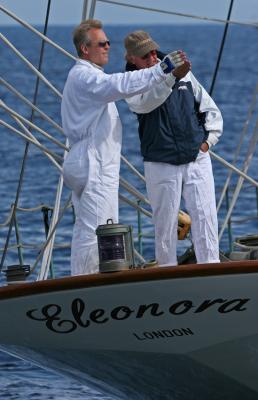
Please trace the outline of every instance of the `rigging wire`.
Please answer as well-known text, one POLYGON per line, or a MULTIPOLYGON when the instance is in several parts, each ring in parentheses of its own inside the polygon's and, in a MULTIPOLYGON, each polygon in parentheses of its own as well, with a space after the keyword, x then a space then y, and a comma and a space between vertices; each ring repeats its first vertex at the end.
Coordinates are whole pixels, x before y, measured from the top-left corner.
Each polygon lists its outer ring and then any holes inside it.
MULTIPOLYGON (((19 179, 13 210, 6 239, 3 253, 1 259, 0 267, 0 271, 2 270, 4 263, 9 243, 11 235, 13 224, 15 219, 16 209, 18 204, 24 175, 25 167, 29 149, 29 142, 27 141, 25 146, 23 158, 21 168, 19 179)), ((46 35, 48 26, 49 16, 50 12, 51 0, 48 0, 44 28, 44 35, 46 35)), ((42 40, 40 55, 38 69, 40 72, 42 65, 45 45, 45 42, 46 41, 42 40)), ((33 100, 33 104, 36 104, 37 100, 39 85, 39 81, 40 83, 39 77, 37 77, 34 94, 33 100)), ((32 110, 30 120, 33 121, 34 115, 34 110, 32 110)))
POLYGON ((62 98, 62 96, 60 92, 44 77, 44 75, 39 72, 39 69, 35 68, 32 63, 30 63, 26 57, 22 55, 12 43, 1 33, 0 32, 0 37, 15 53, 19 58, 25 62, 28 66, 49 88, 60 98, 62 98))
POLYGON ((16 89, 10 84, 6 81, 0 77, 0 84, 4 85, 4 86, 14 94, 21 100, 28 105, 28 106, 36 111, 42 119, 44 119, 47 121, 57 130, 63 135, 64 135, 63 129, 62 129, 60 125, 59 125, 52 119, 46 114, 44 112, 34 105, 24 96, 16 89))
MULTIPOLYGON (((50 155, 52 157, 51 161, 55 160, 59 160, 62 163, 64 159, 57 154, 47 148, 43 145, 40 144, 40 143, 31 133, 22 123, 19 119, 16 119, 16 122, 23 128, 26 133, 26 134, 23 133, 15 128, 4 121, 0 119, 0 124, 4 126, 9 129, 10 129, 10 131, 15 133, 17 134, 27 141, 33 144, 45 153, 46 156, 50 155)), ((59 164, 55 163, 54 163, 57 168, 58 168, 60 172, 62 169, 59 164)))
MULTIPOLYGON (((248 114, 244 124, 240 138, 234 156, 233 161, 230 163, 234 166, 235 166, 240 153, 240 151, 249 127, 251 119, 254 114, 258 96, 258 82, 255 89, 255 90, 253 94, 251 103, 249 107, 248 114)), ((225 182, 218 202, 217 207, 217 214, 219 211, 226 194, 229 187, 233 171, 234 170, 230 170, 228 174, 228 176, 225 182)))
MULTIPOLYGON (((239 177, 239 178, 232 197, 231 203, 228 210, 222 226, 219 233, 219 240, 221 240, 224 231, 227 225, 232 213, 233 209, 235 205, 241 189, 244 181, 244 177, 239 177)), ((249 167, 255 151, 258 140, 258 119, 256 122, 252 137, 249 143, 248 150, 245 160, 244 165, 242 169, 244 173, 247 173, 249 167)))
POLYGON ((4 7, 0 4, 0 11, 4 12, 6 14, 16 21, 27 29, 31 31, 41 38, 46 42, 58 50, 63 54, 72 59, 75 61, 78 59, 63 48, 43 34, 36 29, 31 25, 22 19, 20 18, 9 10, 4 7))
POLYGON ((191 14, 178 12, 171 11, 167 10, 159 9, 148 7, 140 6, 135 4, 131 4, 117 1, 109 0, 98 0, 99 2, 116 5, 122 6, 130 8, 140 9, 141 10, 155 12, 170 15, 175 15, 177 16, 190 18, 200 20, 222 23, 239 25, 246 26, 251 26, 257 28, 258 28, 258 23, 254 22, 244 22, 232 20, 227 20, 216 18, 211 18, 203 16, 199 16, 191 14))
MULTIPOLYGON (((211 85, 209 92, 210 96, 212 96, 213 91, 217 75, 220 64, 222 54, 224 47, 228 29, 229 25, 227 22, 224 28, 224 31, 221 43, 220 48, 218 55, 217 61, 211 85)), ((230 4, 227 17, 227 21, 230 21, 231 14, 234 2, 234 0, 230 0, 230 4)))
POLYGON ((58 140, 56 139, 47 132, 43 130, 36 125, 31 122, 25 118, 21 115, 16 112, 5 104, 1 99, 0 102, 0 108, 2 108, 13 117, 14 117, 18 120, 19 120, 25 124, 29 125, 30 128, 32 128, 37 131, 42 135, 53 143, 57 145, 61 148, 67 151, 69 151, 69 147, 68 147, 58 140))

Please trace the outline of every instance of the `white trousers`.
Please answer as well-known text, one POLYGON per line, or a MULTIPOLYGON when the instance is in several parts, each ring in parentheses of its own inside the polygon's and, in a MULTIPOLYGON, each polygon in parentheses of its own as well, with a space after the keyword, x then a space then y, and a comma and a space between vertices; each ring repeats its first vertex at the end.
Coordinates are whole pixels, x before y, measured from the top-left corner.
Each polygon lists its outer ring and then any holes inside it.
POLYGON ((198 263, 208 263, 219 262, 219 253, 218 230, 214 182, 211 162, 209 153, 200 151, 196 161, 178 166, 164 163, 150 162, 144 162, 147 192, 150 201, 153 213, 153 220, 155 227, 155 246, 156 258, 160 266, 177 265, 177 254, 176 250, 177 242, 177 236, 178 214, 180 207, 181 195, 185 202, 186 209, 192 220, 191 231, 196 257, 198 263))
POLYGON ((120 153, 115 153, 112 161, 104 163, 96 157, 94 149, 89 149, 83 151, 84 157, 81 159, 74 157, 72 148, 64 164, 63 171, 65 184, 72 189, 72 200, 74 207, 76 220, 74 225, 71 249, 71 275, 78 275, 95 273, 99 271, 99 262, 96 229, 99 225, 106 224, 107 219, 113 219, 114 224, 118 222, 118 195, 119 179, 120 153))

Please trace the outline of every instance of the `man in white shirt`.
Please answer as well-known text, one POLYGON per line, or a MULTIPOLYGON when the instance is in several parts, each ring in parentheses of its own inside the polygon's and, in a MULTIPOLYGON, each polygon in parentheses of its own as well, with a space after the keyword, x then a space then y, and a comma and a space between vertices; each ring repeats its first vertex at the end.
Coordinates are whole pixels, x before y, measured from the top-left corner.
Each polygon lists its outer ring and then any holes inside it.
MULTIPOLYGON (((146 92, 126 99, 131 111, 137 114, 139 125, 139 133, 141 144, 141 152, 143 157, 147 191, 153 213, 153 219, 155 227, 155 244, 156 258, 160 266, 177 265, 177 236, 178 214, 180 206, 181 195, 184 199, 186 208, 192 220, 191 230, 197 263, 208 263, 219 262, 219 248, 217 218, 213 175, 210 157, 208 151, 211 146, 216 144, 222 132, 223 124, 221 113, 212 99, 190 71, 184 74, 178 74, 175 69, 172 74, 169 74, 162 84, 152 88, 146 92)), ((125 37, 126 58, 128 62, 126 67, 127 71, 139 70, 143 68, 151 68, 159 62, 157 50, 159 46, 153 41, 154 45, 146 51, 143 45, 147 39, 151 39, 148 33, 143 31, 135 31, 125 37)))
POLYGON ((167 55, 162 62, 151 67, 140 71, 112 74, 104 74, 103 67, 108 61, 110 43, 103 30, 101 22, 97 20, 88 20, 81 23, 74 31, 74 42, 79 58, 70 71, 64 88, 61 109, 63 130, 69 140, 70 150, 64 162, 63 169, 64 180, 67 186, 72 189, 72 198, 76 219, 73 232, 71 255, 71 269, 72 275, 94 273, 98 271, 98 255, 96 231, 97 226, 106 223, 108 218, 118 223, 118 196, 120 157, 122 134, 121 122, 114 101, 147 91, 152 87, 161 84, 177 65, 183 62, 190 65, 183 53, 167 55))

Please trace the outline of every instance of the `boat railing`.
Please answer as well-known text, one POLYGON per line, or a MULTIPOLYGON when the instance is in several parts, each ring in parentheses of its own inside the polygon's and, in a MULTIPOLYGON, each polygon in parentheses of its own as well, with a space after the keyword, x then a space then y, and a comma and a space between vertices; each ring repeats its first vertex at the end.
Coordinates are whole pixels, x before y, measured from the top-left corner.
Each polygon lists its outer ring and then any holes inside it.
MULTIPOLYGON (((41 204, 37 206, 29 208, 17 207, 14 220, 14 224, 16 243, 8 246, 8 250, 17 252, 20 265, 24 265, 23 250, 27 250, 39 252, 38 256, 31 269, 31 274, 35 271, 38 264, 44 255, 44 251, 48 244, 48 240, 46 243, 42 236, 41 242, 29 243, 24 243, 21 237, 19 225, 19 219, 18 214, 25 213, 30 213, 41 212, 43 217, 43 223, 47 241, 47 239, 49 232, 51 219, 54 208, 45 204, 41 204)), ((137 256, 140 261, 145 262, 143 255, 143 239, 147 237, 154 237, 153 233, 145 233, 142 228, 142 214, 150 218, 151 218, 151 212, 141 206, 141 202, 148 203, 145 198, 137 198, 137 192, 135 192, 136 201, 134 201, 126 197, 120 193, 120 200, 129 205, 137 211, 137 220, 138 224, 137 235, 137 245, 138 249, 137 256)), ((246 222, 253 221, 258 219, 258 192, 256 188, 257 204, 256 215, 248 216, 243 218, 235 217, 229 219, 228 225, 229 248, 231 252, 235 246, 245 249, 247 247, 234 241, 232 233, 232 225, 239 225, 246 222)), ((55 242, 53 249, 58 250, 70 249, 70 242, 55 242)), ((60 211, 58 224, 67 209, 71 209, 73 214, 73 208, 70 197, 68 203, 65 207, 60 209, 60 211)), ((0 225, 0 229, 8 227, 12 214, 12 210, 11 210, 5 221, 0 225)), ((55 273, 52 256, 51 254, 50 269, 50 277, 54 279, 55 273)), ((245 190, 250 190, 254 188, 250 185, 245 187, 245 190)), ((256 248, 256 246, 250 246, 247 248, 256 248)), ((0 249, 1 253, 4 249, 0 249)), ((24 217, 21 218, 24 222, 24 217)))

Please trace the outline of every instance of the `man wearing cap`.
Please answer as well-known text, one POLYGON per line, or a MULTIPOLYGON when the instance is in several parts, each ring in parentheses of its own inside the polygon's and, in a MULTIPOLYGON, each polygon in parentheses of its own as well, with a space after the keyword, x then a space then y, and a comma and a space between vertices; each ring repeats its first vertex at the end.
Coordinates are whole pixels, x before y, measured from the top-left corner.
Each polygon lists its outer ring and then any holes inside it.
MULTIPOLYGON (((176 251, 178 214, 182 195, 186 208, 192 219, 191 229, 196 258, 198 263, 208 263, 219 262, 219 253, 218 230, 213 173, 208 149, 217 143, 222 132, 223 124, 221 113, 212 99, 189 70, 186 64, 182 64, 179 68, 175 69, 161 84, 144 93, 126 99, 131 111, 137 114, 141 147, 141 152, 143 157, 147 191, 153 213, 153 219, 155 227, 155 244, 156 258, 160 266, 177 265, 177 258, 176 251)), ((158 52, 158 45, 145 31, 136 31, 126 36, 124 43, 126 51, 127 71, 139 70, 143 68, 151 68, 158 63, 162 53, 158 52)))
POLYGON ((98 271, 98 255, 96 229, 98 225, 105 224, 108 218, 118 223, 118 193, 121 141, 121 122, 114 101, 143 92, 162 83, 181 59, 181 55, 168 54, 162 62, 151 67, 140 71, 112 74, 108 75, 103 71, 103 67, 108 61, 110 43, 105 33, 102 29, 102 22, 90 19, 83 22, 75 29, 73 39, 79 58, 70 71, 64 88, 61 108, 62 124, 65 134, 69 140, 70 150, 64 162, 63 169, 64 180, 66 184, 72 191, 72 199, 75 211, 76 220, 74 226, 71 251, 71 269, 73 275, 93 273, 98 271))

